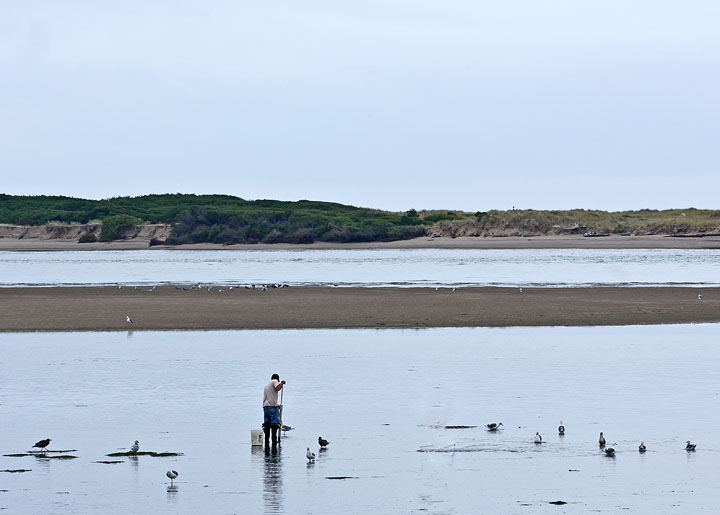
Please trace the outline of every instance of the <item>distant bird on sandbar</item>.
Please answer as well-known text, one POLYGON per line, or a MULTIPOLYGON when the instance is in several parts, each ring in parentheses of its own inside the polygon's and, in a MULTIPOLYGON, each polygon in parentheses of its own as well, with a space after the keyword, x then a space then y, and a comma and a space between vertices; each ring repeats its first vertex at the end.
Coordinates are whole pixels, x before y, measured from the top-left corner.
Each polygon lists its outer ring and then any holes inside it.
POLYGON ((561 420, 559 425, 558 430, 559 435, 564 435, 565 433, 565 428, 561 420))
POLYGON ((486 424, 487 429, 490 431, 496 431, 504 424, 501 422, 497 423, 492 423, 486 424))
POLYGON ((126 322, 132 324, 134 323, 130 316, 128 315, 126 315, 126 322))
POLYGON ((38 448, 42 450, 47 450, 46 447, 50 444, 51 440, 50 438, 46 438, 48 439, 41 440, 34 444, 32 448, 38 448))
POLYGON ((318 436, 318 441, 319 445, 323 448, 327 446, 330 442, 324 439, 320 436, 319 438, 318 436))
POLYGON ((638 448, 639 452, 641 453, 645 453, 646 451, 646 447, 643 441, 641 441, 641 443, 638 448))
POLYGON ((615 455, 615 449, 612 447, 608 447, 604 449, 605 455, 609 457, 614 457, 615 455))
POLYGON ((519 292, 522 293, 523 292, 523 288, 521 287, 519 287, 519 292))
POLYGON ((695 451, 696 449, 696 444, 692 444, 690 441, 686 441, 686 445, 685 449, 688 451, 695 451))
POLYGON ((134 453, 137 453, 139 449, 139 442, 137 439, 134 444, 131 447, 130 451, 134 453))
POLYGON ((457 288, 458 287, 453 287, 452 292, 455 292, 457 288))
POLYGON ((315 454, 310 451, 309 447, 308 447, 306 452, 306 456, 309 462, 310 462, 314 461, 315 457, 315 454))
POLYGON ((166 472, 166 476, 171 479, 171 486, 173 483, 174 479, 178 477, 179 473, 177 471, 173 470, 169 470, 166 472))
POLYGON ((542 438, 542 436, 538 433, 540 432, 536 432, 536 434, 534 438, 534 443, 539 444, 543 443, 542 438))
POLYGON ((698 294, 698 300, 702 300, 702 294, 698 294))
POLYGON ((603 432, 600 432, 599 438, 598 442, 600 447, 604 447, 606 443, 606 440, 603 434, 603 432))

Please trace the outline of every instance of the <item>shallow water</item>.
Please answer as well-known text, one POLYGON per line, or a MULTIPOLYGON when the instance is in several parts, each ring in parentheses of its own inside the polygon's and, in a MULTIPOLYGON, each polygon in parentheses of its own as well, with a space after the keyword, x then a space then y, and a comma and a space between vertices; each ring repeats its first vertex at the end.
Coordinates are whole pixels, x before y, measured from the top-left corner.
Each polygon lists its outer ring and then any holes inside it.
POLYGON ((27 451, 36 440, 53 437, 51 449, 77 449, 78 459, 69 461, 0 457, 0 469, 32 468, 31 473, 0 473, 0 508, 12 513, 426 513, 558 513, 569 512, 714 513, 720 500, 716 483, 720 465, 720 378, 717 372, 720 324, 634 327, 383 330, 344 330, 10 334, 0 335, 0 446, 3 454, 27 451), (262 388, 273 371, 286 379, 284 422, 295 427, 283 441, 280 453, 268 456, 250 447, 249 429, 260 427, 262 388), (183 452, 184 456, 168 458, 141 457, 118 464, 98 464, 105 454, 129 447, 136 438, 144 450, 183 452), (596 442, 600 430, 618 450, 615 459, 601 455, 596 442), (489 434, 481 425, 502 420, 505 430, 489 434), (181 473, 173 489, 164 473, 171 467, 181 473), (317 451, 318 434, 332 441, 326 452, 317 451), (686 438, 698 443, 695 454, 683 451, 686 438), (319 455, 311 466, 304 455, 308 446, 319 455), (536 430, 545 436, 542 446, 531 443, 536 430), (568 430, 564 438, 555 433, 561 419, 568 430), (647 455, 636 452, 641 439, 649 446, 647 455), (478 425, 470 429, 446 429, 445 425, 478 425), (547 504, 558 499, 570 503, 565 507, 547 504), (342 480, 325 479, 330 476, 352 476, 342 480))
POLYGON ((513 286, 670 285, 713 286, 720 284, 720 252, 712 250, 627 249, 623 250, 555 249, 484 250, 480 249, 414 249, 344 250, 239 250, 187 251, 179 250, 24 252, 0 252, 0 286, 114 284, 144 285, 169 283, 243 284, 284 283, 295 285, 382 286, 433 286, 438 285, 513 286))

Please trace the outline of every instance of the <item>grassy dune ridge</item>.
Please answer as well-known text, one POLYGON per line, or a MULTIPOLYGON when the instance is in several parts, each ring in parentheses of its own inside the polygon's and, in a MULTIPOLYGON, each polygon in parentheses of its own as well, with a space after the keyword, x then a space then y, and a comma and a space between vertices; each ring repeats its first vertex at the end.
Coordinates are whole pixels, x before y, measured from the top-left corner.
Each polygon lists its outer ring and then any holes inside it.
POLYGON ((56 222, 68 224, 87 224, 94 221, 102 223, 101 233, 88 234, 80 241, 112 241, 122 239, 127 229, 145 224, 169 224, 172 230, 167 240, 153 242, 171 244, 202 243, 310 243, 317 241, 338 243, 404 240, 426 235, 450 237, 465 236, 517 236, 579 233, 590 231, 612 234, 663 234, 674 235, 720 233, 720 210, 679 209, 612 212, 596 210, 495 210, 471 212, 440 210, 393 212, 326 202, 303 200, 294 202, 271 200, 249 200, 227 195, 164 194, 94 200, 60 196, 16 196, 0 194, 0 224, 35 226, 56 222))

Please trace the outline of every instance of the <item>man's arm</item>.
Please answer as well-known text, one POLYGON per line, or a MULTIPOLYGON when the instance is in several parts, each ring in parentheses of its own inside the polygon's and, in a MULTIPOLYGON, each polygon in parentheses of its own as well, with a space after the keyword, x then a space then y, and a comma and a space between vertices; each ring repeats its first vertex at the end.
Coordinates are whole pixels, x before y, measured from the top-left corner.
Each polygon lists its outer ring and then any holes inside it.
POLYGON ((282 390, 284 384, 286 384, 286 381, 283 380, 274 388, 278 391, 282 390))

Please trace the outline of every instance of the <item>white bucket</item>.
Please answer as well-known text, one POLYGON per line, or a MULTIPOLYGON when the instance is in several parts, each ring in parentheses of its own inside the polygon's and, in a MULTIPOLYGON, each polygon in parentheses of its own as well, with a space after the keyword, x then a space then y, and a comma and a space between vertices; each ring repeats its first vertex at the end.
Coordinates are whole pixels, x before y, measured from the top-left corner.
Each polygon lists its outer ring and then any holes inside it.
POLYGON ((254 446, 262 446, 263 444, 264 434, 262 430, 258 429, 252 429, 251 432, 251 445, 254 446))

